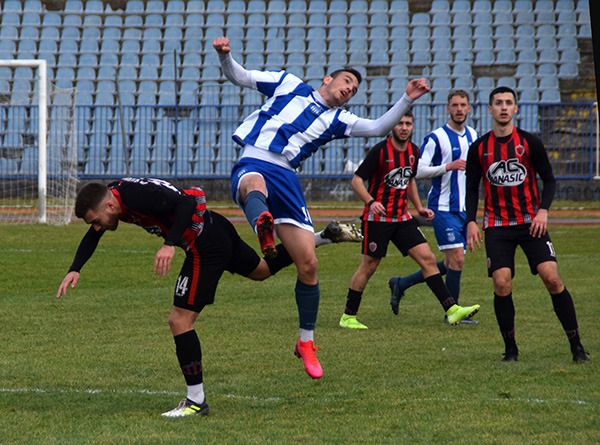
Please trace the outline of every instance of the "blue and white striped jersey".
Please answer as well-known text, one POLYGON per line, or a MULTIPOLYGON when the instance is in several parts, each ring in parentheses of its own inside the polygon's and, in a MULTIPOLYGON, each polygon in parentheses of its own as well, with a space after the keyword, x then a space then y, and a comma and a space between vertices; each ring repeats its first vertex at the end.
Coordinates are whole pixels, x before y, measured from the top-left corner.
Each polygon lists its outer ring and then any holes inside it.
MULTIPOLYGON (((262 107, 248 116, 233 134, 233 140, 242 146, 249 145, 285 156, 292 168, 297 168, 303 160, 309 157, 323 145, 334 139, 348 137, 352 127, 359 118, 352 113, 341 108, 329 108, 313 88, 294 75, 284 71, 264 71, 248 70, 258 91, 266 95, 268 99, 262 107)), ((265 155, 265 161, 271 159, 265 155)), ((254 155, 261 150, 255 150, 254 155)))
MULTIPOLYGON (((441 166, 458 159, 466 159, 470 144, 477 139, 477 132, 472 128, 466 125, 464 133, 459 134, 446 124, 427 135, 421 148, 420 166, 441 166)), ((431 178, 431 188, 428 194, 428 200, 427 207, 435 211, 444 211, 461 212, 465 211, 466 178, 465 171, 453 170, 431 178)))

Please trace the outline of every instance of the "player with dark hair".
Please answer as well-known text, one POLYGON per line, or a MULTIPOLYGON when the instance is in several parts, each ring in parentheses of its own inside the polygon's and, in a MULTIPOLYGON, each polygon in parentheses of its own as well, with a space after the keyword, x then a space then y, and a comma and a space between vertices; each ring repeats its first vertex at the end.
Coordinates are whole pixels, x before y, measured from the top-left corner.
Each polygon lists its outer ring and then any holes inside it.
MULTIPOLYGON (((466 159, 469 146, 477 137, 477 132, 465 123, 471 109, 468 92, 461 90, 453 90, 448 95, 448 104, 446 109, 449 116, 447 123, 428 134, 420 148, 421 154, 416 179, 431 178, 431 187, 428 194, 427 207, 435 212, 432 224, 439 249, 444 253, 445 259, 437 263, 440 273, 447 276, 445 282, 457 304, 459 303, 460 285, 466 245, 465 178, 466 159)), ((389 282, 391 293, 390 303, 393 313, 398 315, 400 301, 407 289, 414 285, 426 281, 421 270, 404 277, 392 277, 389 282)), ((467 317, 462 320, 462 324, 479 324, 476 320, 467 317)))
POLYGON ((429 91, 426 79, 410 80, 402 97, 389 111, 376 120, 363 119, 342 108, 357 92, 362 77, 354 69, 345 68, 324 77, 322 85, 316 90, 289 72, 247 70, 237 63, 231 55, 230 40, 226 37, 219 37, 213 41, 225 77, 236 85, 256 89, 267 97, 265 104, 246 118, 233 134, 233 140, 244 148, 241 158, 233 168, 231 178, 232 198, 243 210, 250 224, 258 235, 262 251, 267 255, 275 254, 273 227, 277 226, 277 234, 293 259, 298 272, 295 293, 299 316, 300 337, 294 348, 295 355, 303 360, 305 370, 313 378, 322 378, 323 371, 315 353, 314 336, 320 298, 312 224, 300 182, 295 172, 303 160, 311 156, 327 143, 336 138, 384 136, 390 131, 417 98, 429 91))
POLYGON ((161 277, 169 272, 175 252, 175 246, 181 247, 186 254, 175 288, 172 307, 168 322, 175 341, 177 357, 187 385, 187 397, 174 409, 162 414, 167 417, 180 417, 197 414, 206 415, 209 409, 204 396, 201 346, 193 324, 205 306, 213 303, 217 286, 224 271, 238 274, 253 280, 263 280, 292 264, 292 260, 281 244, 277 258, 260 258, 251 247, 242 240, 229 220, 215 212, 207 209, 205 195, 200 188, 180 189, 163 180, 125 178, 110 184, 90 183, 81 188, 77 195, 75 209, 76 216, 91 226, 81 241, 74 260, 58 290, 57 297, 65 296, 69 286, 75 287, 79 280, 81 269, 91 257, 105 232, 116 230, 120 221, 135 224, 164 239, 164 243, 156 253, 154 263, 154 272, 161 277))
POLYGON ((480 246, 482 235, 476 221, 480 184, 483 180, 484 209, 483 224, 487 257, 488 274, 493 280, 495 314, 505 346, 505 351, 502 361, 509 362, 517 361, 519 353, 515 338, 515 310, 512 294, 512 279, 515 273, 514 260, 517 247, 521 247, 528 260, 531 273, 539 275, 551 297, 554 310, 568 338, 573 358, 576 363, 589 362, 589 356, 581 344, 576 313, 572 297, 560 277, 554 248, 547 230, 548 214, 555 192, 556 183, 545 147, 539 138, 514 125, 514 116, 518 110, 515 92, 510 88, 502 86, 490 92, 488 110, 493 120, 493 128, 474 142, 468 152, 466 176, 467 247, 471 251, 480 246), (540 194, 537 182, 538 175, 544 185, 540 194))
POLYGON ((443 307, 450 323, 454 325, 460 322, 463 318, 473 316, 479 309, 479 305, 464 308, 457 305, 444 283, 436 264, 436 259, 419 227, 408 211, 409 199, 421 217, 431 221, 435 212, 422 206, 414 177, 417 171, 419 155, 419 148, 410 141, 413 130, 414 120, 412 113, 408 111, 394 127, 390 136, 373 147, 356 171, 352 180, 352 186, 357 195, 365 204, 362 219, 363 240, 361 261, 351 280, 348 291, 345 309, 339 323, 341 327, 353 329, 367 329, 367 326, 359 322, 356 317, 366 285, 379 266, 382 258, 386 256, 388 244, 392 242, 404 256, 410 255, 420 266, 426 282, 443 307), (364 185, 366 180, 369 184, 368 188, 364 185))

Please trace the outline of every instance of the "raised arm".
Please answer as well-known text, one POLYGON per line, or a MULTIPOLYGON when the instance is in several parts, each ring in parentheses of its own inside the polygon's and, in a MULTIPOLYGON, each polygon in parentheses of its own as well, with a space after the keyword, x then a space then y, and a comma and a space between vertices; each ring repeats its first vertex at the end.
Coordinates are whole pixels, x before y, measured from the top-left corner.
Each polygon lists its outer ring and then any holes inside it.
POLYGON ((256 88, 254 80, 252 78, 251 73, 234 60, 231 54, 230 41, 227 37, 219 37, 213 41, 213 46, 217 52, 219 57, 219 61, 225 77, 234 84, 239 86, 256 88))
POLYGON ((387 135, 405 114, 412 107, 413 101, 427 93, 430 89, 425 78, 411 80, 408 84, 405 92, 399 101, 383 115, 377 119, 369 119, 359 118, 348 135, 355 137, 381 137, 387 135))

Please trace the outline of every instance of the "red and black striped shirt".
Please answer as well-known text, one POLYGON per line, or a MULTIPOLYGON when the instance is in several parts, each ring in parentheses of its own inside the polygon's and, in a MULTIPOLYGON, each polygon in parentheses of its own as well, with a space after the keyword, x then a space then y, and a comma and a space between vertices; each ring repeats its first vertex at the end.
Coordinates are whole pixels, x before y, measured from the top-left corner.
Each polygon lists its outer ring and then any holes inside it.
POLYGON ((368 190, 372 197, 386 208, 386 213, 385 217, 371 213, 369 206, 365 205, 362 218, 365 221, 390 222, 406 221, 412 218, 408 210, 408 199, 407 192, 410 180, 416 175, 419 157, 419 148, 409 141, 405 150, 401 151, 395 148, 392 142, 391 135, 385 140, 377 143, 368 153, 364 160, 354 173, 368 182, 368 190))
POLYGON ((479 185, 483 178, 484 207, 483 228, 530 224, 540 208, 549 209, 554 195, 556 184, 551 165, 542 141, 537 137, 515 126, 511 135, 499 138, 494 135, 493 131, 485 134, 471 144, 468 155, 466 172, 467 184, 467 221, 476 221, 476 216, 479 194, 479 185), (538 174, 543 183, 541 199, 537 181, 538 174))

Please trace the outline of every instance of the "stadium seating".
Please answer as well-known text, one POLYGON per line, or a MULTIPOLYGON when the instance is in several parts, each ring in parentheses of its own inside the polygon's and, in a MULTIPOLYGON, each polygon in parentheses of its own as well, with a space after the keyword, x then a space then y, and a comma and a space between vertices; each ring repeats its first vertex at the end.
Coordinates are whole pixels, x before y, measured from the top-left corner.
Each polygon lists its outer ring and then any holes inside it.
MULTIPOLYGON (((349 63, 361 68, 368 80, 372 68, 389 70, 388 81, 402 80, 421 72, 431 74, 432 82, 441 92, 432 98, 442 98, 447 90, 459 86, 471 89, 474 98, 484 97, 490 87, 491 77, 474 79, 472 67, 488 67, 499 64, 514 71, 514 83, 518 93, 531 99, 552 100, 560 99, 558 79, 577 77, 581 60, 577 38, 591 38, 588 0, 432 0, 429 10, 410 11, 407 0, 233 0, 226 2, 222 0, 128 0, 122 9, 113 10, 109 3, 101 0, 65 0, 63 10, 47 11, 42 0, 4 0, 0 15, 0 58, 42 58, 48 61, 50 81, 77 88, 76 104, 104 103, 115 107, 117 85, 124 102, 151 105, 175 99, 175 93, 190 106, 198 98, 209 103, 224 101, 242 106, 246 94, 226 92, 211 40, 223 34, 231 36, 235 59, 252 69, 272 69, 287 68, 296 74, 318 82, 326 70, 349 63), (178 63, 177 76, 172 76, 174 60, 178 63)), ((362 84, 361 98, 387 102, 376 82, 362 84)), ((230 161, 213 156, 201 169, 214 170, 230 161)), ((191 170, 204 162, 197 155, 194 161, 178 163, 172 168, 191 170)), ((156 133, 161 117, 153 114, 156 133)), ((184 140, 179 126, 174 130, 179 140, 184 140)))

